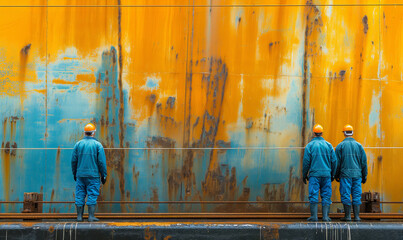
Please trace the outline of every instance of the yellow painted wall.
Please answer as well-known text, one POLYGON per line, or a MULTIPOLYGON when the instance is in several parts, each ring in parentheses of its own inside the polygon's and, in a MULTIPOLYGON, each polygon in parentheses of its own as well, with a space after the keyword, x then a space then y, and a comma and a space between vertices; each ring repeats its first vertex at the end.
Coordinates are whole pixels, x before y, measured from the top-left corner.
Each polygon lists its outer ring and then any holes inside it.
MULTIPOLYGON (((2 144, 15 141, 20 147, 69 147, 80 138, 81 125, 89 121, 97 122, 99 138, 106 147, 156 147, 146 139, 157 136, 174 148, 261 147, 304 147, 311 138, 310 130, 314 123, 322 124, 325 130, 324 137, 334 146, 343 140, 342 127, 348 123, 355 127, 355 139, 367 147, 369 178, 362 190, 380 192, 384 201, 403 201, 403 187, 399 184, 403 164, 403 69, 402 50, 403 2, 383 0, 376 1, 222 0, 83 1, 43 0, 37 1, 0 2, 0 96, 3 107, 0 118, 3 123, 2 144), (106 68, 116 69, 115 81, 119 84, 111 85, 111 92, 102 86, 101 79, 110 85, 112 76, 106 82, 106 68), (11 129, 13 116, 19 117, 17 130, 11 129), (31 135, 26 132, 34 128, 38 131, 31 135), (156 83, 158 87, 149 87, 149 81, 156 83), (27 55, 21 51, 29 44, 27 55), (105 61, 109 56, 117 62, 105 61), (29 146, 31 138, 38 140, 29 146), (28 111, 38 111, 36 116, 28 111)), ((308 188, 301 183, 301 149, 264 150, 248 149, 243 152, 236 150, 172 150, 168 153, 154 152, 157 163, 134 151, 120 152, 124 162, 111 151, 108 167, 111 179, 102 195, 104 199, 127 200, 156 200, 172 200, 248 199, 285 200, 305 200, 308 188), (143 186, 131 185, 138 180, 143 186), (132 178, 139 170, 139 179, 132 178)), ((13 198, 30 188, 29 176, 10 189, 6 186, 14 181, 9 175, 17 162, 23 167, 36 162, 28 152, 17 155, 15 163, 3 149, 1 158, 5 179, 2 196, 13 198)), ((43 176, 42 188, 48 198, 61 189, 63 181, 54 186, 53 174, 43 176)), ((69 178, 69 152, 62 152, 62 168, 50 167, 60 179, 69 178)), ((394 212, 403 210, 401 205, 384 205, 384 211, 394 212)), ((334 200, 339 200, 338 183, 333 182, 334 200)), ((38 155, 41 160, 52 156, 52 164, 57 155, 49 150, 49 155, 38 155)), ((64 198, 72 197, 70 193, 55 195, 64 198)), ((150 207, 147 211, 159 211, 150 207)))

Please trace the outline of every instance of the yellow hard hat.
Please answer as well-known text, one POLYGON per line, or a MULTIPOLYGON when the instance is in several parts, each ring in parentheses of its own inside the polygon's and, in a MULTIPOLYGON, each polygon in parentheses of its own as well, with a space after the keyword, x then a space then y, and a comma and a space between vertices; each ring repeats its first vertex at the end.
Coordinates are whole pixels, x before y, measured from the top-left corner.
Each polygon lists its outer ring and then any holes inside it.
POLYGON ((96 128, 94 124, 90 123, 89 123, 87 124, 86 124, 84 128, 84 132, 95 132, 96 130, 96 128))
POLYGON ((347 132, 353 131, 353 127, 350 125, 348 124, 344 126, 343 131, 344 132, 349 131, 347 132))
POLYGON ((316 133, 323 133, 323 128, 320 124, 316 124, 313 128, 313 132, 316 133))

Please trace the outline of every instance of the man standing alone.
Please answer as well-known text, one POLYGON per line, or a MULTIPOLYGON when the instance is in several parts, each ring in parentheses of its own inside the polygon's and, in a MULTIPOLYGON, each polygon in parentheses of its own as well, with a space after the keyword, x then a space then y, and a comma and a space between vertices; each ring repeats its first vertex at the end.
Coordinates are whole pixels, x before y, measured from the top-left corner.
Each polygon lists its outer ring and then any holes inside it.
POLYGON ((84 127, 85 137, 74 145, 71 163, 73 176, 76 183, 75 201, 77 212, 77 221, 82 221, 86 194, 87 196, 87 203, 89 216, 88 219, 89 222, 100 220, 94 216, 98 195, 99 197, 100 181, 105 184, 107 175, 106 160, 104 149, 101 143, 97 141, 94 137, 96 130, 95 126, 90 123, 84 127))
POLYGON ((305 184, 309 177, 309 196, 311 216, 306 220, 311 221, 318 221, 317 213, 318 211, 318 194, 320 189, 320 193, 322 201, 322 221, 331 221, 328 215, 331 203, 331 198, 332 192, 331 183, 334 179, 334 176, 336 172, 337 160, 334 150, 331 144, 322 137, 323 131, 323 127, 317 123, 313 129, 315 137, 309 142, 305 148, 303 162, 303 181, 305 184))
POLYGON ((341 218, 341 221, 351 221, 351 202, 350 195, 352 195, 352 200, 354 216, 354 221, 360 221, 359 213, 361 202, 361 196, 362 192, 361 183, 365 184, 367 180, 367 158, 363 146, 353 138, 353 127, 350 125, 346 125, 343 130, 345 138, 336 148, 336 153, 338 160, 338 164, 336 176, 336 181, 340 182, 340 190, 341 200, 344 207, 345 217, 341 218))

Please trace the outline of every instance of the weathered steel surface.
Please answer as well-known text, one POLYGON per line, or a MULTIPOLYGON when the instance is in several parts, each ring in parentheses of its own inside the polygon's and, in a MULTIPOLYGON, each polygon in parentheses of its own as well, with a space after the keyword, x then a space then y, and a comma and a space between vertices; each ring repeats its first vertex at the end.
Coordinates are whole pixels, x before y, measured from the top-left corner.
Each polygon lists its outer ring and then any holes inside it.
MULTIPOLYGON (((403 147, 403 92, 402 77, 403 71, 401 31, 403 6, 381 5, 390 1, 356 2, 353 7, 336 4, 351 4, 351 1, 249 1, 245 0, 135 1, 18 1, 19 7, 0 1, 0 79, 0 118, 1 164, 0 199, 9 201, 22 200, 24 192, 43 192, 45 200, 66 201, 74 199, 74 182, 70 168, 71 148, 81 137, 84 124, 92 120, 98 127, 97 137, 107 149, 108 181, 102 189, 101 199, 126 201, 225 200, 255 201, 266 200, 307 201, 307 188, 301 181, 302 150, 297 148, 283 149, 251 149, 251 147, 304 147, 310 138, 310 130, 314 122, 321 123, 325 129, 324 137, 335 146, 343 139, 341 128, 346 123, 354 125, 356 139, 366 147, 403 147), (172 148, 163 150, 123 149, 128 148, 172 148), (44 148, 40 150, 24 150, 15 148, 44 148), (173 149, 190 147, 202 149, 173 149)), ((399 181, 403 165, 401 148, 368 148, 369 180, 362 190, 381 192, 381 201, 402 201, 403 188, 399 181)), ((249 205, 142 205, 102 205, 101 210, 107 212, 185 212, 211 211, 225 212, 305 211, 307 206, 249 205)), ((73 212, 72 205, 46 205, 44 212, 73 212)), ((1 212, 19 212, 21 206, 1 205, 1 212)), ((402 205, 386 205, 382 210, 386 212, 402 211, 402 205)), ((335 181, 333 200, 339 200, 338 185, 335 181)))
POLYGON ((402 223, 291 223, 278 222, 272 223, 260 221, 220 221, 216 222, 210 221, 192 221, 158 222, 146 221, 143 222, 83 223, 67 222, 39 223, 35 222, 27 223, 10 222, 0 224, 0 237, 7 239, 56 239, 95 239, 99 240, 106 239, 159 239, 163 240, 174 239, 254 239, 258 240, 285 239, 381 239, 386 236, 390 239, 402 239, 403 227, 402 223))

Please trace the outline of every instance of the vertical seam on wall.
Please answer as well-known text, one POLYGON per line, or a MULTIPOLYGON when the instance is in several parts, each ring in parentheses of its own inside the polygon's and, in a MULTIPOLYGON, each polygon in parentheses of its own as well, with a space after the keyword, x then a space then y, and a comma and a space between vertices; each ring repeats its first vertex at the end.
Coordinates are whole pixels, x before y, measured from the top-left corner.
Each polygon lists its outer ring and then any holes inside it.
POLYGON ((191 121, 191 110, 192 90, 193 70, 192 72, 193 64, 193 46, 194 26, 194 22, 195 4, 195 0, 193 0, 192 5, 192 11, 191 15, 192 19, 191 25, 190 39, 190 45, 188 50, 190 55, 190 59, 188 59, 189 75, 189 98, 188 105, 189 103, 188 110, 188 124, 189 126, 187 140, 187 145, 189 148, 190 142, 190 135, 191 129, 190 131, 191 121))
MULTIPOLYGON (((187 97, 188 73, 188 64, 189 44, 189 8, 186 8, 187 14, 187 30, 186 49, 185 69, 185 88, 184 107, 184 120, 183 125, 183 141, 182 146, 184 147, 188 147, 185 142, 186 141, 187 121, 187 97)), ((190 3, 190 0, 189 1, 188 3, 190 3)))
MULTIPOLYGON (((380 86, 379 93, 380 97, 379 98, 379 106, 380 104, 379 113, 379 130, 381 134, 380 138, 381 142, 380 144, 384 144, 382 142, 383 137, 382 134, 382 113, 381 115, 382 109, 382 76, 381 71, 382 73, 382 68, 381 43, 381 33, 382 29, 381 24, 381 16, 383 16, 383 14, 381 14, 381 0, 379 0, 379 8, 378 6, 379 12, 379 46, 378 53, 379 57, 378 62, 379 66, 378 67, 378 71, 379 77, 378 75, 379 83, 379 88, 380 86)), ((380 190, 381 194, 383 192, 382 175, 383 168, 379 168, 381 169, 379 174, 380 178, 380 190)), ((382 151, 380 148, 379 152, 380 156, 382 155, 382 151)), ((378 165, 379 163, 379 161, 378 160, 378 165)), ((380 163, 380 164, 384 164, 382 163, 380 163)))
MULTIPOLYGON (((186 63, 185 68, 186 66, 185 87, 185 101, 184 108, 185 110, 184 119, 183 146, 185 147, 189 147, 190 141, 190 118, 191 120, 190 113, 191 105, 192 71, 192 64, 189 63, 189 61, 192 61, 193 38, 194 18, 194 0, 193 0, 192 7, 192 11, 190 14, 189 9, 187 14, 188 16, 188 28, 186 50, 186 63), (192 14, 192 24, 190 27, 190 20, 189 15, 192 14)), ((191 5, 191 0, 189 0, 188 4, 191 5)))
MULTIPOLYGON (((46 36, 45 45, 46 43, 45 50, 45 87, 46 91, 45 100, 45 138, 44 136, 45 144, 45 148, 47 147, 48 127, 48 84, 47 80, 48 74, 48 10, 49 0, 47 0, 46 3, 46 31, 45 38, 46 36)), ((47 174, 46 167, 47 164, 45 164, 45 170, 44 172, 45 178, 43 183, 46 184, 46 178, 47 174)), ((47 150, 45 150, 45 161, 47 158, 47 150)))

